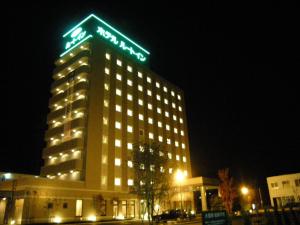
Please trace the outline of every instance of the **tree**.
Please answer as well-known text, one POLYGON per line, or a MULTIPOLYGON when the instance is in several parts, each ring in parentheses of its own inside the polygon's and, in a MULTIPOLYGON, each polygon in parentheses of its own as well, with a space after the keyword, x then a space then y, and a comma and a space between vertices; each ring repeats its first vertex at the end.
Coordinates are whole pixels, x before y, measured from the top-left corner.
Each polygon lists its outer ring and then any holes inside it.
POLYGON ((167 195, 170 188, 170 174, 166 171, 168 159, 167 152, 159 145, 155 143, 150 144, 146 143, 139 143, 134 145, 133 152, 134 183, 133 188, 133 192, 141 199, 145 206, 145 210, 148 214, 148 218, 149 224, 153 224, 153 221, 151 221, 154 212, 155 204, 160 204, 164 199, 167 195))
POLYGON ((238 193, 236 188, 234 184, 233 178, 229 176, 229 170, 230 169, 226 168, 218 171, 218 175, 220 180, 221 181, 219 186, 220 190, 221 197, 226 210, 229 213, 227 214, 231 214, 234 201, 238 196, 238 193))

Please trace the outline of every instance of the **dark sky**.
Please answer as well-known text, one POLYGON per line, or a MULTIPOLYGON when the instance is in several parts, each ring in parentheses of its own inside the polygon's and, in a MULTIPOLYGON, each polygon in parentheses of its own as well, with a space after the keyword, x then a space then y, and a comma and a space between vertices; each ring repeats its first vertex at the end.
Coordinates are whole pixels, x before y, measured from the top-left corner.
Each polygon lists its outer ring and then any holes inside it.
POLYGON ((73 1, 52 1, 47 3, 11 4, 1 10, 1 51, 2 55, 1 64, 1 117, 2 121, 0 171, 8 171, 38 174, 42 163, 41 156, 42 150, 45 145, 44 138, 52 78, 53 62, 61 52, 61 35, 83 18, 93 12, 126 34, 151 52, 151 67, 154 71, 182 88, 185 93, 193 173, 194 176, 215 176, 220 168, 229 167, 234 177, 240 181, 264 183, 266 176, 300 172, 299 153, 300 116, 299 103, 299 33, 299 12, 282 12, 280 8, 268 8, 258 12, 252 10, 248 12, 220 7, 215 2, 202 1, 201 5, 192 4, 185 1, 163 5, 154 1, 135 3, 119 3, 115 1, 84 1, 80 3, 73 1))

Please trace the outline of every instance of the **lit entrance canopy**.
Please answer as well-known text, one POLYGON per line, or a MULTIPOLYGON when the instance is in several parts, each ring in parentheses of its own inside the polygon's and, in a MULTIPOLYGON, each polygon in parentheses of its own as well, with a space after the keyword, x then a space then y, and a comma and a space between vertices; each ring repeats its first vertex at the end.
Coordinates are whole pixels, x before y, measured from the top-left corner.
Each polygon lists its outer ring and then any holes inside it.
POLYGON ((59 56, 63 56, 82 43, 87 40, 91 38, 96 37, 104 40, 105 41, 110 43, 118 49, 122 51, 126 54, 130 55, 138 61, 143 63, 147 62, 150 53, 139 45, 111 26, 107 23, 98 17, 92 14, 86 18, 66 33, 63 35, 64 47, 64 52, 59 56))

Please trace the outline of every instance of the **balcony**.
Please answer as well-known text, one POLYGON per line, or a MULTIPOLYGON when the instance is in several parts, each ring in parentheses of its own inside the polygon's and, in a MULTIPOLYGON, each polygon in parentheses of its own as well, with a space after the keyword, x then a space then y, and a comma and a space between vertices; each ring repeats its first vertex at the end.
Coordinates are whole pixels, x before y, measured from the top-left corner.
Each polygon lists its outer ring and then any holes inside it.
POLYGON ((80 159, 73 159, 75 160, 66 161, 62 163, 55 165, 43 166, 41 169, 41 175, 44 176, 45 176, 49 174, 53 174, 58 175, 56 174, 61 173, 70 172, 70 170, 79 171, 83 170, 82 169, 82 160, 80 159))
POLYGON ((83 149, 83 144, 84 142, 82 138, 75 138, 61 143, 58 145, 47 147, 43 149, 43 153, 42 156, 45 160, 48 156, 51 156, 60 153, 72 150, 73 149, 83 149))

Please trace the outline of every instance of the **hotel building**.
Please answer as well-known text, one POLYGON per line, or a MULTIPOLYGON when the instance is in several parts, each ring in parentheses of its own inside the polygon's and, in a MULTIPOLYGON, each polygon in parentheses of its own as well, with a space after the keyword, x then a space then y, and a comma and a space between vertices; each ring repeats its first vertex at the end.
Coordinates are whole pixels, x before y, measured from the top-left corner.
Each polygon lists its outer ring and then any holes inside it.
MULTIPOLYGON (((169 159, 168 166, 165 171, 171 174, 178 169, 183 171, 187 179, 191 177, 191 167, 184 93, 180 88, 166 80, 149 69, 148 65, 150 53, 142 47, 101 19, 92 14, 62 36, 64 50, 55 63, 56 67, 53 73, 53 82, 51 86, 52 96, 49 101, 50 112, 47 117, 48 128, 45 135, 46 146, 43 150, 42 156, 45 162, 38 177, 5 173, 1 175, 12 177, 1 184, 0 190, 15 192, 15 210, 17 203, 21 210, 5 214, 6 198, 0 203, 0 221, 7 221, 13 217, 17 223, 50 221, 55 222, 82 220, 95 220, 100 218, 122 218, 139 217, 139 203, 134 195, 129 193, 129 187, 134 184, 132 157, 133 145, 140 142, 149 143, 154 142, 158 143, 167 150, 169 159)), ((194 208, 193 199, 193 191, 190 187, 184 196, 185 207, 190 209, 194 208)), ((199 186, 195 179, 193 185, 199 186)))

